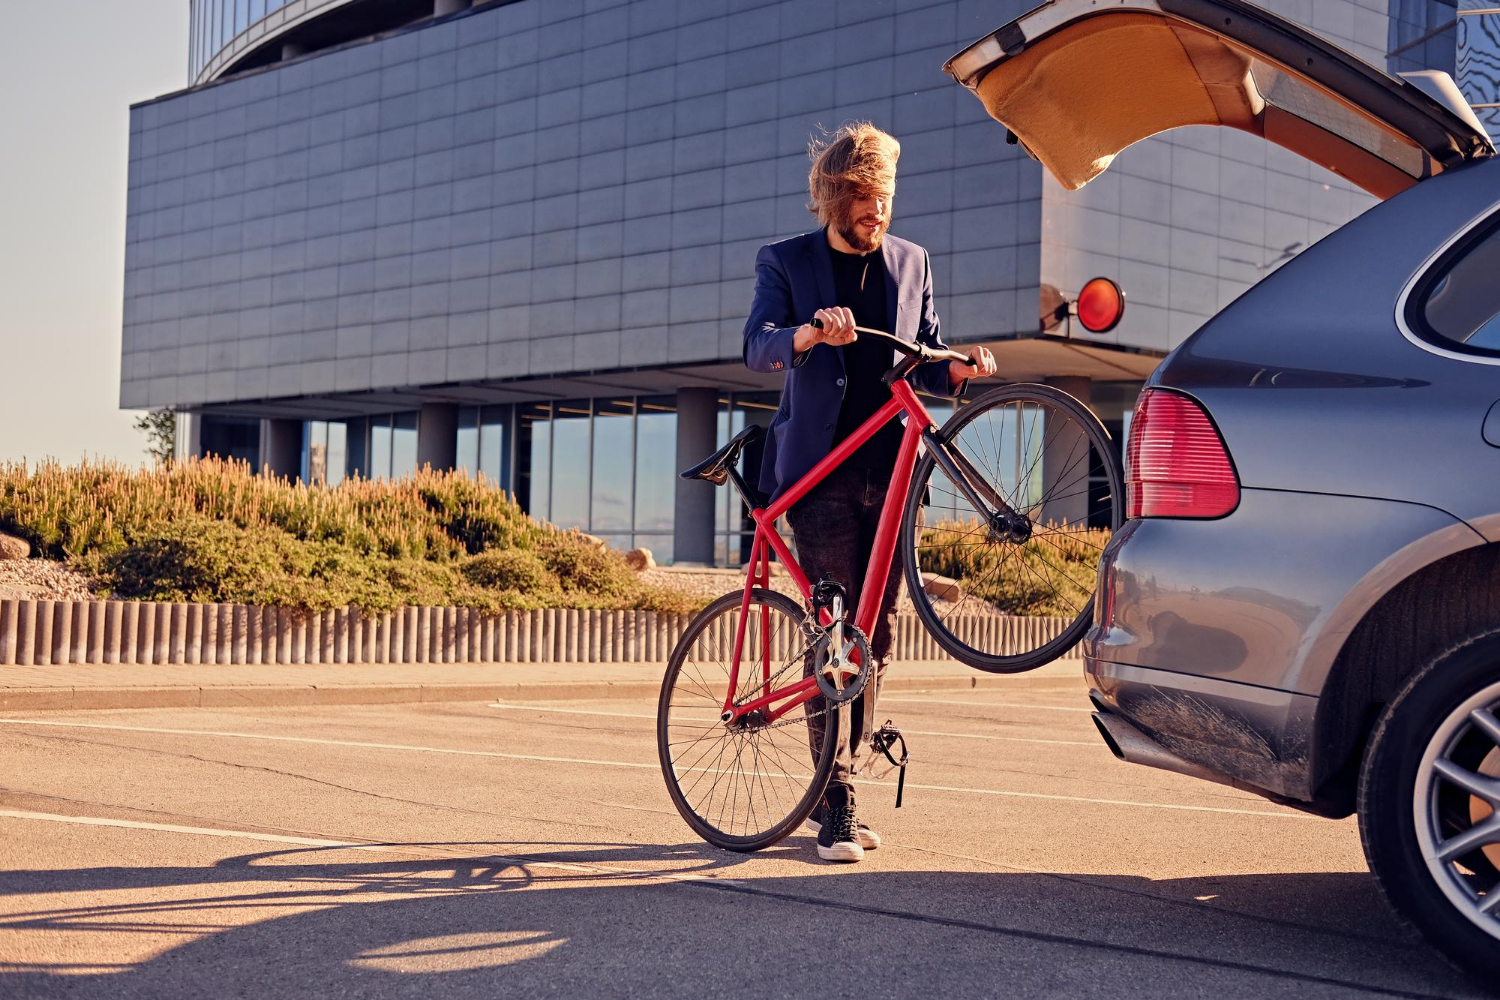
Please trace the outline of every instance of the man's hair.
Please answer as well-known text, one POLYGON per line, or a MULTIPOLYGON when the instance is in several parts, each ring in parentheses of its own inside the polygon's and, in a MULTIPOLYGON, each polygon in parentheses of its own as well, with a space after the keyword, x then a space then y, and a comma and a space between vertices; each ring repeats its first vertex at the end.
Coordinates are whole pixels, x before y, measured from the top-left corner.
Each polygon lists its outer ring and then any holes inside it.
POLYGON ((824 226, 844 219, 851 202, 862 195, 881 194, 894 196, 896 168, 901 146, 895 138, 866 121, 846 123, 825 139, 812 138, 808 150, 812 163, 809 175, 810 202, 807 207, 824 226))

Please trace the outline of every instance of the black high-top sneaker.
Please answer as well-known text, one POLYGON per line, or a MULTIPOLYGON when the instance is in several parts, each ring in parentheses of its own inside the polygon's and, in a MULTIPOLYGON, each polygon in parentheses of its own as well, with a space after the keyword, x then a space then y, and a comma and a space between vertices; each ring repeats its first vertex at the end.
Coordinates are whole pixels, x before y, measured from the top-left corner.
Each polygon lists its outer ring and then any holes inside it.
MULTIPOLYGON (((879 848, 882 843, 882 838, 878 833, 862 821, 857 821, 857 826, 855 840, 863 850, 868 851, 879 848)), ((827 805, 826 800, 821 800, 805 822, 805 826, 812 832, 816 834, 820 833, 825 820, 827 805)))
POLYGON ((828 788, 823 803, 823 815, 817 838, 817 853, 822 860, 845 862, 855 862, 863 860, 865 851, 858 841, 858 823, 853 789, 846 785, 833 785, 828 788))

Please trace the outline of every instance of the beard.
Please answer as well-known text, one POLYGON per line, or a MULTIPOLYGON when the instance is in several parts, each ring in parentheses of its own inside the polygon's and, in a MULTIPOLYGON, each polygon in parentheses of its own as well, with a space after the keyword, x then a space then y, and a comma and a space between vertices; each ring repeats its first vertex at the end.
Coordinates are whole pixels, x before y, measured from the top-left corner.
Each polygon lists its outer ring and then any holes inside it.
POLYGON ((868 253, 878 249, 889 226, 889 217, 887 216, 871 231, 866 227, 859 224, 862 220, 843 219, 836 228, 840 237, 858 252, 868 253))

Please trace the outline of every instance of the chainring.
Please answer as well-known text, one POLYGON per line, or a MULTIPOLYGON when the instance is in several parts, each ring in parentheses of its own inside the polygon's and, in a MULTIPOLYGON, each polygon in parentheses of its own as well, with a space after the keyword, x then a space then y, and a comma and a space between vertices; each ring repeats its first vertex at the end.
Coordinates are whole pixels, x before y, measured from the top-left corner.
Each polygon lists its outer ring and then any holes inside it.
POLYGON ((843 630, 849 652, 857 653, 859 661, 859 670, 842 689, 835 687, 821 668, 830 656, 830 637, 826 632, 818 638, 811 651, 814 665, 814 676, 820 691, 829 702, 836 705, 846 704, 859 697, 867 685, 873 673, 872 658, 867 640, 862 631, 854 626, 846 624, 843 630))

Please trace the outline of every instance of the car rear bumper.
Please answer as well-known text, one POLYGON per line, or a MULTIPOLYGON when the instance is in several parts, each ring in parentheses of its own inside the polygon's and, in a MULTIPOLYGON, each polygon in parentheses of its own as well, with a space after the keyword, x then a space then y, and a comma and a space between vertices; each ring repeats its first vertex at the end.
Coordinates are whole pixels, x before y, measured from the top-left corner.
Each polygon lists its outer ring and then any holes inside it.
POLYGON ((1085 657, 1085 671, 1100 730, 1113 752, 1121 759, 1214 780, 1295 804, 1311 800, 1310 751, 1317 699, 1310 696, 1162 670, 1119 664, 1085 657))

